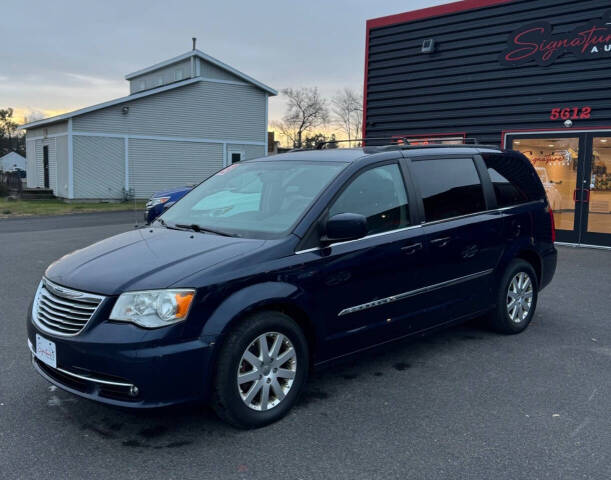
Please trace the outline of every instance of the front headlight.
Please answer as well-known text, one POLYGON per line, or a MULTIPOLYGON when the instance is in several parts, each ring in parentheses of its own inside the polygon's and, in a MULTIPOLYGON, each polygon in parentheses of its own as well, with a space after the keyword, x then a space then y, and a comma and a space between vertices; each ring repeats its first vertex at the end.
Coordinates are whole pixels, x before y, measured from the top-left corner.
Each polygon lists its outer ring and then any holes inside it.
POLYGON ((156 328, 170 325, 185 320, 189 312, 195 293, 193 289, 173 289, 169 290, 155 290, 128 292, 121 294, 110 315, 111 320, 134 323, 145 328, 156 328))
POLYGON ((153 197, 148 201, 146 207, 151 208, 157 205, 165 203, 170 200, 170 196, 167 196, 163 197, 153 197))

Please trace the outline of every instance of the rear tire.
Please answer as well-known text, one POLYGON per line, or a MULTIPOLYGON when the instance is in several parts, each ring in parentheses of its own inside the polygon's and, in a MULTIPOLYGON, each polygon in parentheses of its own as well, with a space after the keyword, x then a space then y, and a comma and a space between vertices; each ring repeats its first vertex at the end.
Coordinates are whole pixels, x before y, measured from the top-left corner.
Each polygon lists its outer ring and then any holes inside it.
POLYGON ((246 317, 230 331, 220 350, 216 371, 212 405, 218 416, 235 427, 245 429, 258 428, 281 419, 294 405, 302 389, 308 374, 309 362, 308 344, 300 327, 289 317, 283 313, 272 311, 263 311, 246 317))
POLYGON ((488 316, 487 320, 490 327, 497 332, 505 334, 517 334, 525 330, 530 323, 534 315, 538 297, 538 283, 536 274, 531 264, 522 259, 514 259, 508 266, 499 284, 496 299, 496 307, 488 316))

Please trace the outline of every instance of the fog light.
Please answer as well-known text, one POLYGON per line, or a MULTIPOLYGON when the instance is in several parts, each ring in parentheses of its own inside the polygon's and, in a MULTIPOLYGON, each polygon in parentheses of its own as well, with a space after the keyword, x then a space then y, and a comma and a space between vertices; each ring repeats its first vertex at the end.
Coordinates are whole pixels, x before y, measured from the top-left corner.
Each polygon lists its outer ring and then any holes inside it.
POLYGON ((129 395, 133 397, 135 397, 139 394, 139 390, 137 386, 132 385, 129 390, 129 395))

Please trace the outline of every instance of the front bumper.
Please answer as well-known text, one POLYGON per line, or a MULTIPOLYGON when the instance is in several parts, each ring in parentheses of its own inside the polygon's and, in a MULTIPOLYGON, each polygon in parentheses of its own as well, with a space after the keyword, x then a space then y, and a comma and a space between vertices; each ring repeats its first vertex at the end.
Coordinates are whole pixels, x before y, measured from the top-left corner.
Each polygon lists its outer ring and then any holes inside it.
POLYGON ((28 339, 34 368, 48 381, 65 390, 86 398, 113 405, 136 408, 152 408, 193 401, 207 401, 209 390, 210 366, 213 341, 207 341, 203 339, 179 340, 166 329, 145 330, 133 325, 98 321, 84 329, 82 333, 72 337, 53 335, 39 330, 31 320, 31 308, 27 323, 28 339), (46 365, 34 356, 37 334, 55 343, 57 363, 56 368, 46 365))

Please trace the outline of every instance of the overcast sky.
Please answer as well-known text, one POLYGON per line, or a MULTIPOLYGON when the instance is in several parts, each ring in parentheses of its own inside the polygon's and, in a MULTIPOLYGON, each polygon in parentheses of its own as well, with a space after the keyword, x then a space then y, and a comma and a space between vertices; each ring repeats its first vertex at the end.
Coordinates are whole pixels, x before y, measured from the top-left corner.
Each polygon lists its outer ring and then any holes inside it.
MULTIPOLYGON (((329 97, 344 85, 361 90, 363 78, 365 23, 366 19, 447 3, 439 0, 338 0, 295 2, 288 0, 226 1, 156 1, 110 0, 48 1, 31 0, 27 2, 2 2, 2 43, 0 50, 0 108, 14 107, 20 117, 25 112, 36 112, 48 116, 98 103, 129 94, 124 75, 191 50, 191 36, 198 37, 198 48, 278 90, 286 87, 317 86, 329 97)), ((276 96, 270 100, 270 121, 281 117, 284 109, 283 100, 276 96)))

